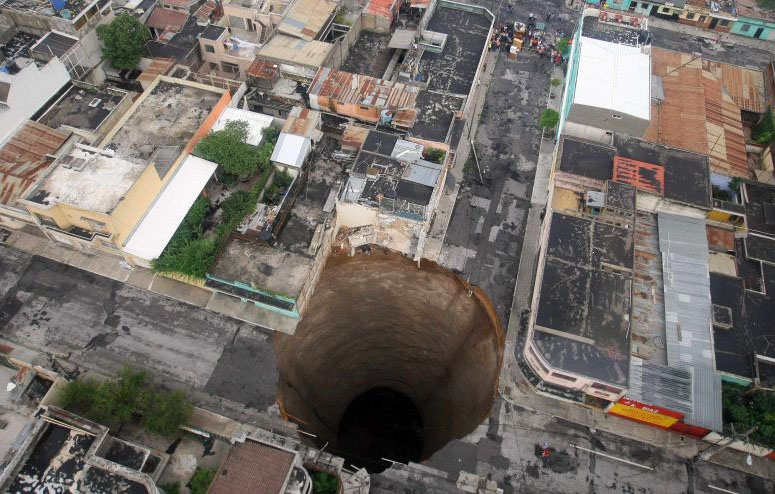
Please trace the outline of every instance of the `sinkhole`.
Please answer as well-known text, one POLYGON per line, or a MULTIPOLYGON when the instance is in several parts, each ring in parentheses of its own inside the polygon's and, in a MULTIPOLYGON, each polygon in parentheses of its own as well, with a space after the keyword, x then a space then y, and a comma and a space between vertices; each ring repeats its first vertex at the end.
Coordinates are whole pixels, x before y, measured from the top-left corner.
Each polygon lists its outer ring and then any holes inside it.
POLYGON ((316 435, 317 444, 346 459, 351 466, 367 468, 373 474, 390 466, 389 461, 416 462, 426 459, 450 441, 472 432, 488 414, 496 392, 504 342, 503 330, 489 300, 478 288, 470 286, 457 275, 429 261, 422 261, 421 266, 404 256, 380 247, 372 247, 369 251, 350 256, 334 248, 294 335, 277 335, 275 342, 279 368, 278 401, 283 413, 298 424, 301 430, 316 435))

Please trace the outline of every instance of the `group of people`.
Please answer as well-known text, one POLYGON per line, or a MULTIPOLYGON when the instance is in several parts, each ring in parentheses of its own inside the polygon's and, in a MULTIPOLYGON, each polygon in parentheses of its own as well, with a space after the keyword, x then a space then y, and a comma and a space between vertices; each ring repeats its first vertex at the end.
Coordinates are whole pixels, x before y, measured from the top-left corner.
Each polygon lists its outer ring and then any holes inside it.
MULTIPOLYGON (((523 47, 534 50, 543 58, 548 58, 555 64, 560 64, 563 60, 562 53, 556 49, 555 44, 546 40, 545 25, 538 26, 538 22, 536 16, 530 12, 527 24, 516 21, 512 23, 503 23, 494 31, 491 38, 488 43, 489 50, 496 50, 508 52, 514 43, 514 38, 519 37, 523 38, 523 47)), ((551 13, 546 13, 546 21, 551 20, 551 13)), ((560 33, 558 33, 558 40, 560 33)))

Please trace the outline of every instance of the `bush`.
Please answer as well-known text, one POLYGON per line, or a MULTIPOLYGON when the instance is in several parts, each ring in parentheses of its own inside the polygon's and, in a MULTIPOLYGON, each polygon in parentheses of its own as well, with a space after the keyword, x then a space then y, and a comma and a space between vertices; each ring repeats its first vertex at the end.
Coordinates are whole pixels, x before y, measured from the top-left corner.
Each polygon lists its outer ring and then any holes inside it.
POLYGON ((761 120, 755 126, 752 131, 751 137, 754 142, 761 145, 767 145, 775 142, 775 121, 773 118, 772 108, 768 107, 766 111, 762 116, 761 120))
POLYGON ((550 81, 550 85, 553 87, 559 86, 562 82, 560 79, 556 78, 552 78, 550 81))
POLYGON ((157 272, 174 272, 197 278, 203 278, 205 274, 214 261, 216 252, 214 241, 203 236, 203 223, 209 210, 209 199, 200 196, 194 203, 159 258, 152 261, 152 269, 157 272))
POLYGON ((313 483, 313 494, 335 494, 338 492, 339 482, 338 477, 322 472, 313 472, 311 476, 313 483))
POLYGON ((209 469, 197 467, 193 475, 189 481, 188 485, 191 494, 206 494, 207 491, 215 475, 216 471, 213 469, 209 469))
POLYGON ((561 38, 556 44, 556 48, 562 55, 566 55, 569 49, 570 45, 570 39, 568 38, 561 38))
POLYGON ((180 482, 172 482, 170 483, 162 484, 158 486, 165 494, 180 494, 180 482))
POLYGON ((775 448, 775 393, 763 390, 757 390, 729 383, 723 383, 723 395, 722 402, 725 427, 734 427, 735 433, 742 433, 755 426, 756 430, 750 434, 749 440, 764 447, 775 448))
POLYGON ((446 153, 440 149, 434 148, 427 148, 423 150, 423 158, 429 161, 431 161, 439 164, 443 164, 446 153))
POLYGON ((133 16, 126 13, 119 13, 110 24, 101 25, 96 28, 97 36, 103 42, 102 55, 110 62, 113 67, 120 69, 134 69, 142 58, 144 44, 150 37, 150 32, 147 27, 133 16))
POLYGON ((78 379, 67 383, 58 398, 58 404, 62 408, 96 422, 113 427, 118 427, 137 419, 147 432, 167 436, 176 434, 180 426, 186 422, 191 412, 191 407, 187 402, 184 393, 177 391, 172 393, 149 384, 147 372, 124 368, 116 379, 99 382, 93 379, 78 379))
POLYGON ((237 120, 226 124, 223 130, 212 131, 199 142, 194 150, 195 155, 218 164, 222 167, 225 172, 243 178, 247 178, 256 172, 259 167, 259 159, 253 147, 246 143, 249 125, 247 121, 237 120))
POLYGON ((539 123, 542 128, 547 129, 554 129, 559 122, 559 113, 552 109, 545 109, 541 114, 539 123))

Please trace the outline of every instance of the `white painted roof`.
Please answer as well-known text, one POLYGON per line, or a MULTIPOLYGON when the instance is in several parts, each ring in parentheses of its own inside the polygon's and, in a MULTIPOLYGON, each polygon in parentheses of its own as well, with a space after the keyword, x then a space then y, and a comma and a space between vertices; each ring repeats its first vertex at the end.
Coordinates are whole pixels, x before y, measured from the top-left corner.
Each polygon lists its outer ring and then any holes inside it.
POLYGON ((300 168, 310 151, 311 147, 311 142, 309 138, 287 133, 280 133, 271 158, 271 161, 286 165, 291 167, 300 168))
POLYGON ((0 81, 10 85, 8 92, 6 105, 0 107, 0 146, 8 141, 18 129, 49 101, 70 79, 67 69, 59 59, 54 58, 42 68, 38 68, 32 60, 19 58, 16 63, 22 67, 18 73, 12 74, 5 72, 0 72, 0 81))
POLYGON ((141 259, 152 260, 159 257, 191 207, 205 186, 217 167, 215 163, 190 155, 181 165, 156 199, 124 246, 124 251, 141 259))
POLYGON ((268 115, 232 107, 228 107, 223 112, 213 126, 212 131, 222 130, 229 122, 241 120, 248 122, 248 136, 247 143, 257 147, 260 144, 263 137, 262 130, 272 125, 273 117, 268 115))
POLYGON ((581 36, 580 45, 580 57, 574 103, 609 109, 613 112, 626 114, 646 120, 650 120, 650 91, 651 87, 650 66, 650 55, 641 52, 641 47, 624 45, 581 36))

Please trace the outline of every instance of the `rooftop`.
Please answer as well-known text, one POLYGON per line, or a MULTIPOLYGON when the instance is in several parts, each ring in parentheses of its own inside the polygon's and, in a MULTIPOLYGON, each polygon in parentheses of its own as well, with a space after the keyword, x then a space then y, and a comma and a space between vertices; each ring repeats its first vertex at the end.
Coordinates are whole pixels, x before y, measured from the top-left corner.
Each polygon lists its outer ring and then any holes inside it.
POLYGON ((190 18, 180 30, 172 31, 168 31, 162 38, 155 40, 150 40, 146 43, 145 48, 150 58, 171 58, 183 63, 187 62, 187 59, 192 52, 199 49, 198 38, 207 27, 198 24, 196 18, 190 18), (169 39, 162 39, 168 36, 172 37, 169 39))
POLYGON ((309 138, 284 132, 281 132, 279 136, 271 158, 273 162, 283 164, 293 168, 300 168, 311 151, 311 142, 309 138))
POLYGON ((78 38, 61 33, 52 31, 45 34, 31 49, 31 53, 38 53, 50 56, 54 56, 61 57, 73 48, 78 42, 78 38))
POLYGON ((35 122, 29 121, 4 145, 0 149, 0 203, 9 206, 14 206, 17 199, 23 196, 24 192, 34 185, 53 161, 45 156, 57 151, 67 138, 69 134, 52 129, 35 122))
POLYGON ((130 189, 147 165, 146 161, 118 157, 109 151, 103 152, 95 148, 77 145, 69 153, 59 158, 52 166, 52 170, 35 189, 28 194, 27 199, 34 202, 47 205, 63 203, 86 210, 104 213, 110 213, 130 189))
POLYGON ((290 111, 282 128, 282 131, 287 133, 311 138, 314 140, 320 140, 319 130, 321 123, 321 115, 319 112, 298 106, 296 106, 290 111))
POLYGON ((163 77, 152 89, 146 90, 122 119, 101 144, 115 151, 119 157, 147 160, 159 146, 178 146, 185 147, 226 91, 181 80, 163 77))
POLYGON ((638 31, 631 29, 599 23, 596 17, 586 16, 584 20, 584 25, 580 42, 580 58, 574 98, 574 103, 599 108, 605 108, 615 112, 631 115, 646 120, 650 119, 650 60, 648 52, 643 52, 638 45, 630 42, 633 35, 637 41, 638 31), (604 26, 605 30, 617 28, 613 32, 624 32, 628 35, 617 39, 609 34, 605 36, 599 35, 604 26), (597 27, 592 32, 597 36, 591 37, 586 35, 590 23, 597 27))
POLYGON ((420 62, 424 64, 422 72, 428 79, 428 90, 459 95, 468 95, 473 84, 477 68, 485 48, 491 23, 490 19, 479 13, 438 5, 428 23, 427 30, 448 35, 442 53, 433 53, 427 49, 423 54, 420 62))
POLYGON ((327 23, 337 7, 337 3, 333 0, 297 0, 287 13, 277 28, 277 32, 307 41, 311 41, 317 38, 323 28, 327 23))
POLYGON ((103 89, 93 86, 72 86, 38 121, 52 128, 70 127, 92 131, 99 128, 127 94, 125 91, 103 89))
MULTIPOLYGON (((638 46, 639 42, 639 30, 620 24, 600 21, 597 14, 588 15, 589 12, 595 12, 595 9, 586 10, 583 19, 581 36, 608 43, 634 47, 638 46)), ((607 15, 614 14, 608 10, 607 15)))
POLYGON ((280 32, 276 32, 258 51, 258 55, 263 58, 275 61, 295 64, 310 67, 319 67, 327 60, 328 56, 334 45, 321 41, 316 40, 308 41, 284 34, 280 32))
POLYGON ((30 12, 35 14, 62 18, 68 20, 74 19, 80 15, 86 8, 90 6, 93 2, 85 0, 65 0, 61 9, 55 10, 49 0, 6 0, 0 2, 0 7, 7 8, 24 12, 30 12))
POLYGON ((390 39, 390 34, 377 33, 368 31, 362 31, 359 36, 356 42, 350 49, 348 57, 340 67, 343 71, 360 74, 377 78, 382 78, 386 71, 391 60, 393 51, 387 47, 390 39))
POLYGON ((148 27, 163 31, 170 27, 176 28, 177 30, 183 27, 189 18, 189 14, 182 11, 163 8, 160 6, 156 6, 147 20, 146 24, 148 27))
POLYGON ((208 494, 244 494, 248 492, 252 494, 282 494, 290 476, 296 459, 296 453, 248 439, 244 442, 235 444, 231 449, 226 459, 221 465, 208 490, 208 494))
POLYGON ((225 109, 212 127, 212 131, 218 131, 224 129, 228 123, 238 121, 243 121, 248 124, 247 131, 248 134, 246 143, 254 146, 259 146, 263 138, 263 130, 271 126, 274 120, 272 116, 247 110, 231 107, 225 109))
POLYGON ((126 241, 123 250, 141 259, 152 260, 159 257, 195 201, 200 195, 205 186, 217 168, 216 164, 189 154, 186 159, 175 171, 173 176, 165 185, 143 217, 126 241))
POLYGON ((70 80, 70 76, 64 64, 58 59, 53 59, 44 66, 40 67, 30 59, 16 59, 14 69, 10 71, 0 71, 0 95, 4 96, 5 105, 0 106, 0 145, 4 144, 15 132, 21 126, 43 108, 70 80))
POLYGON ((711 169, 716 172, 731 176, 749 177, 745 139, 738 101, 753 108, 760 106, 763 95, 757 95, 757 78, 742 69, 713 62, 707 63, 693 55, 656 48, 652 48, 652 73, 661 78, 665 100, 658 104, 654 101, 651 123, 644 134, 643 139, 708 155, 711 169))
POLYGON ((7 59, 15 58, 18 56, 25 57, 29 57, 29 49, 38 42, 39 37, 22 31, 17 31, 6 43, 0 46, 0 53, 7 59))
POLYGON ((735 0, 734 3, 738 17, 746 17, 763 20, 771 22, 775 22, 775 10, 762 8, 756 0, 735 0))
POLYGON ((631 229, 616 226, 593 219, 554 212, 551 217, 551 223, 536 319, 536 331, 533 338, 540 351, 551 365, 615 385, 627 386, 629 371, 629 331, 631 280, 629 273, 633 266, 633 234, 631 229))
POLYGON ((421 91, 416 100, 415 105, 417 117, 409 132, 414 137, 425 140, 437 142, 445 142, 453 123, 456 112, 463 110, 466 100, 465 96, 460 96, 428 91, 421 91))
POLYGON ((757 182, 745 181, 742 186, 744 208, 745 212, 746 226, 750 231, 775 236, 775 187, 757 182))

